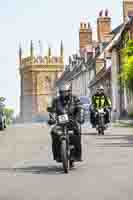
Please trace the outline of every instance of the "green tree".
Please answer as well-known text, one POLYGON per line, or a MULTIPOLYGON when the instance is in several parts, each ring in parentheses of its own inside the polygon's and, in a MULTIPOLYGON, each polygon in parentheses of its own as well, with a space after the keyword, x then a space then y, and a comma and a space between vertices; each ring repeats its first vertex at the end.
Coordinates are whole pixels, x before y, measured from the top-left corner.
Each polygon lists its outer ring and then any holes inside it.
POLYGON ((127 44, 127 47, 122 50, 122 64, 123 64, 121 76, 122 80, 124 84, 129 90, 133 91, 133 40, 129 40, 127 44))
POLYGON ((0 97, 0 102, 4 102, 6 99, 4 97, 0 97))
POLYGON ((5 98, 4 97, 0 97, 0 112, 4 112, 3 111, 5 107, 5 98))
POLYGON ((3 112, 5 114, 6 118, 6 123, 9 124, 12 122, 13 118, 14 110, 11 108, 6 107, 5 102, 6 99, 4 97, 0 97, 0 112, 3 112))
POLYGON ((13 118, 14 110, 10 108, 5 107, 4 109, 4 113, 6 116, 6 120, 7 124, 10 124, 12 122, 13 118))

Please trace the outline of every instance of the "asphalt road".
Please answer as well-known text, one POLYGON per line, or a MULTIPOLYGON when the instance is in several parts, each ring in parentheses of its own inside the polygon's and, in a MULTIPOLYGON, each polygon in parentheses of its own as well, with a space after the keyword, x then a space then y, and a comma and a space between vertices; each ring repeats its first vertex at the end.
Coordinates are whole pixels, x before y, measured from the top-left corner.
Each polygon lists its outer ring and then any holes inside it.
POLYGON ((64 174, 61 165, 52 160, 51 147, 51 139, 49 133, 49 128, 45 125, 25 124, 27 125, 18 125, 9 128, 5 131, 0 133, 0 200, 75 200, 132 200, 133 198, 133 129, 127 128, 109 128, 105 135, 106 136, 97 136, 95 129, 91 129, 84 126, 83 131, 82 144, 83 142, 83 162, 76 164, 75 168, 68 174, 64 174))

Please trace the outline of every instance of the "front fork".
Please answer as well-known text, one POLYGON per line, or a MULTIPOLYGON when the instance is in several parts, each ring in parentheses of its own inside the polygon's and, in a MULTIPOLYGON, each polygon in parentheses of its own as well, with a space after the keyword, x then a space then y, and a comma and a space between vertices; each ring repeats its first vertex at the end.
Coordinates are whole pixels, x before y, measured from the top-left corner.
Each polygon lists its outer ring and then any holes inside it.
POLYGON ((104 120, 105 116, 103 114, 102 116, 98 114, 96 116, 96 125, 97 129, 100 128, 105 128, 105 118, 104 120))
POLYGON ((69 135, 65 135, 67 136, 62 136, 60 137, 60 141, 61 143, 63 139, 64 140, 66 141, 66 149, 68 160, 71 160, 72 158, 74 156, 72 152, 74 151, 74 146, 71 144, 70 143, 69 135), (72 156, 72 155, 73 155, 73 156, 72 156))

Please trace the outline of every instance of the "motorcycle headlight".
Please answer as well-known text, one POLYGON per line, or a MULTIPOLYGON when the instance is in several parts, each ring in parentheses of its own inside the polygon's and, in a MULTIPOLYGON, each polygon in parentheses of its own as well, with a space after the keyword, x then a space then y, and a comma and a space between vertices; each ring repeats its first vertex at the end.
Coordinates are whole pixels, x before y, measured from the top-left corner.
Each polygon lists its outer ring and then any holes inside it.
POLYGON ((62 131, 61 130, 57 130, 56 134, 59 136, 62 135, 62 131))
POLYGON ((68 130, 68 134, 71 135, 75 134, 74 133, 74 131, 72 130, 68 130))

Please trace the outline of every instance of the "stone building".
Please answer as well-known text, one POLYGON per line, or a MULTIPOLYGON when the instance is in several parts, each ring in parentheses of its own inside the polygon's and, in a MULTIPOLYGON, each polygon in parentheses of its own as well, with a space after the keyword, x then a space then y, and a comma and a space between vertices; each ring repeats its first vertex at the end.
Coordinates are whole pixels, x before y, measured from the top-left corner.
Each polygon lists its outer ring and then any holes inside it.
POLYGON ((49 98, 54 95, 55 91, 55 85, 57 80, 64 70, 63 45, 61 41, 60 52, 60 56, 53 56, 51 50, 51 48, 48 49, 48 55, 46 56, 35 56, 34 51, 33 43, 31 40, 30 52, 30 56, 26 57, 23 57, 21 48, 19 49, 19 53, 20 69, 19 67, 21 82, 21 86, 20 107, 20 117, 22 121, 31 121, 35 116, 44 115, 45 115, 48 102, 49 98))
POLYGON ((123 21, 127 21, 126 20, 128 16, 133 16, 133 0, 123 0, 123 21))
POLYGON ((92 87, 87 88, 94 79, 95 79, 96 75, 104 65, 104 58, 100 57, 100 56, 103 51, 103 50, 111 39, 110 30, 111 32, 111 19, 108 15, 108 11, 106 9, 105 11, 105 15, 103 15, 103 11, 100 12, 97 21, 97 30, 98 40, 94 41, 92 37, 93 34, 92 29, 90 23, 86 23, 82 22, 80 23, 79 36, 79 55, 75 57, 78 59, 72 59, 72 62, 69 63, 69 65, 63 75, 61 79, 60 83, 63 81, 68 82, 66 81, 72 82, 73 88, 73 93, 77 94, 79 96, 91 96, 95 90, 92 91, 92 87))
POLYGON ((133 113, 133 94, 124 87, 123 86, 121 78, 118 79, 120 72, 121 74, 122 66, 122 56, 121 50, 125 47, 126 47, 128 40, 133 40, 133 16, 127 21, 126 21, 122 27, 117 35, 115 36, 114 40, 112 40, 109 50, 111 52, 112 56, 111 55, 112 60, 111 77, 111 81, 112 97, 113 111, 117 113, 117 117, 119 118, 121 117, 125 117, 131 110, 133 113))
POLYGON ((128 105, 130 106, 132 103, 133 99, 132 95, 128 93, 128 96, 125 88, 123 89, 122 85, 118 78, 122 67, 121 58, 121 49, 126 45, 127 41, 124 38, 126 37, 123 35, 127 35, 127 38, 133 39, 133 26, 132 22, 133 10, 133 1, 125 0, 123 2, 123 12, 124 10, 123 16, 124 22, 121 24, 109 33, 110 35, 111 41, 110 39, 103 50, 103 52, 99 55, 97 59, 98 63, 96 61, 96 75, 94 79, 90 84, 89 87, 91 91, 94 91, 97 86, 98 88, 98 85, 104 85, 106 92, 110 96, 112 100, 113 114, 113 119, 118 119, 122 117, 128 110, 128 105))
POLYGON ((92 58, 87 61, 84 60, 84 58, 78 57, 77 60, 73 61, 72 63, 67 66, 67 68, 62 76, 59 80, 57 86, 57 87, 62 84, 65 83, 70 82, 72 85, 72 90, 73 94, 77 95, 78 96, 90 96, 89 91, 87 87, 89 80, 92 80, 95 75, 94 69, 94 65, 95 61, 94 62, 93 58, 92 58))
POLYGON ((71 56, 69 60, 69 64, 67 65, 65 70, 58 82, 57 86, 58 86, 63 83, 71 82, 73 91, 73 93, 79 96, 83 96, 90 95, 87 86, 90 80, 94 80, 93 79, 95 76, 95 69, 94 65, 95 61, 95 58, 93 58, 93 52, 94 50, 97 46, 97 42, 92 40, 92 29, 90 23, 81 22, 80 24, 79 33, 79 52, 75 55, 71 56))

